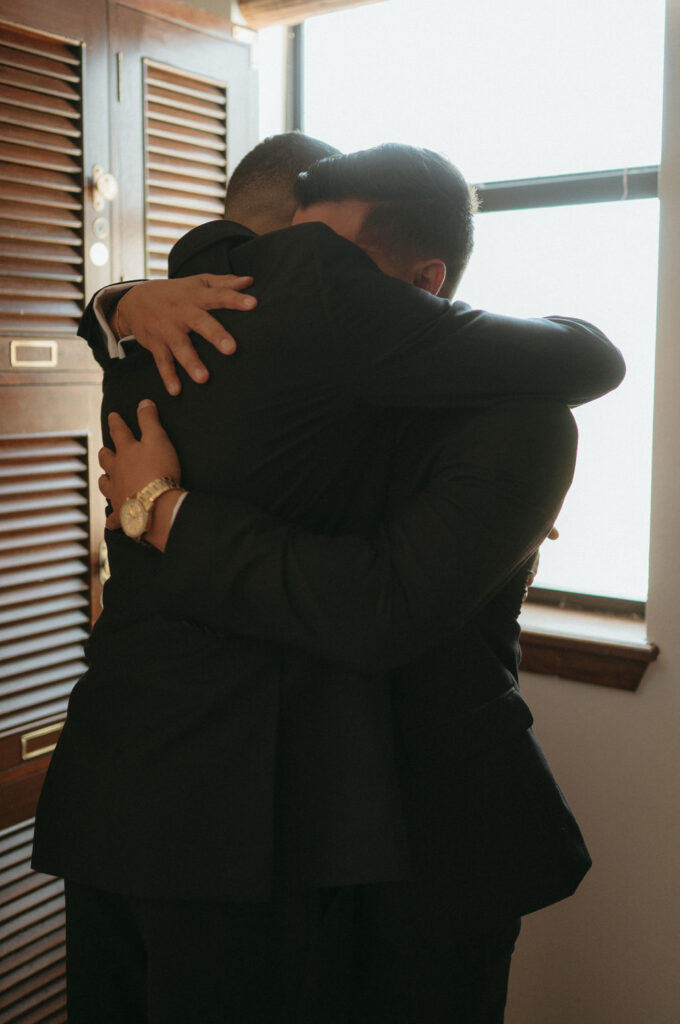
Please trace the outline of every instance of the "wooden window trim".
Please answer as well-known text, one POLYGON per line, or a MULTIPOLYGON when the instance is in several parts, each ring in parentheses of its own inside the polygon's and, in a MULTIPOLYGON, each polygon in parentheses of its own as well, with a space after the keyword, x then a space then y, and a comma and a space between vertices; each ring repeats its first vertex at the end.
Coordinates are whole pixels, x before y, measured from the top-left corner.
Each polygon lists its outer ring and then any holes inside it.
POLYGON ((296 25, 309 17, 333 13, 342 10, 364 6, 380 1, 378 0, 238 0, 236 7, 236 15, 252 28, 257 30, 276 25, 296 25))
POLYGON ((529 602, 524 608, 520 621, 522 629, 520 640, 522 651, 521 671, 559 677, 563 679, 630 691, 636 691, 649 664, 659 656, 659 647, 647 638, 645 622, 635 617, 627 617, 589 611, 580 611, 544 606, 529 602))
POLYGON ((203 33, 226 39, 233 39, 238 28, 229 18, 210 11, 197 8, 177 0, 115 0, 118 6, 130 8, 134 10, 180 26, 202 31, 203 33))

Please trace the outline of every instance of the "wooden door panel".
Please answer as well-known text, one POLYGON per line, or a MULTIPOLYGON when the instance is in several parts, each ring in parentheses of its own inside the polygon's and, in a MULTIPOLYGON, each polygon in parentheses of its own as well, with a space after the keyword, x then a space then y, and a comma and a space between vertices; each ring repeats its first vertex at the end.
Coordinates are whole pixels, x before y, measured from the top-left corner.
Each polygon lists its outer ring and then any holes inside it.
POLYGON ((0 118, 3 123, 3 141, 0 145, 0 170, 4 196, 0 209, 0 256, 3 262, 3 274, 0 284, 0 331, 14 337, 42 332, 51 335, 74 334, 81 311, 84 291, 83 244, 84 185, 82 169, 82 125, 81 120, 82 57, 80 44, 56 40, 41 33, 5 29, 0 68, 0 118))
POLYGON ((225 84, 145 59, 143 79, 145 122, 145 190, 146 212, 145 225, 146 274, 150 277, 166 277, 169 251, 180 236, 194 227, 223 215, 227 176, 227 126, 228 88, 225 84))
POLYGON ((16 20, 16 5, 0 0, 0 120, 3 129, 0 150, 0 559, 0 828, 31 817, 71 687, 84 669, 82 646, 98 603, 98 546, 104 520, 96 488, 101 374, 75 330, 88 292, 110 280, 108 261, 90 259, 94 244, 110 244, 107 210, 95 209, 94 193, 88 185, 88 161, 108 161, 108 92, 105 0, 48 5, 37 0, 21 4, 21 25, 16 20))
POLYGON ((33 872, 30 868, 32 836, 32 821, 0 833, 0 927, 3 937, 3 954, 0 964, 0 1019, 10 1024, 32 1021, 47 1024, 61 1024, 66 1018, 63 886, 61 881, 33 872))
MULTIPOLYGON (((85 668, 82 644, 99 609, 99 541, 103 532, 103 503, 97 490, 101 373, 74 328, 86 301, 94 291, 113 280, 162 272, 171 243, 192 225, 221 216, 227 172, 256 141, 256 89, 248 45, 233 42, 213 26, 195 31, 173 21, 178 5, 172 7, 171 16, 155 17, 111 0, 0 0, 0 471, 0 830, 0 925, 7 947, 0 969, 0 1020, 54 1024, 65 1020, 62 883, 30 871, 31 822, 50 755, 60 731, 70 690, 85 668), (103 202, 93 186, 95 166, 119 178, 119 198, 103 202)), ((184 22, 196 15, 185 7, 184 22)))
POLYGON ((98 416, 99 395, 92 387, 6 388, 4 393, 17 403, 12 419, 17 431, 11 436, 0 436, 0 792, 0 828, 33 815, 42 777, 58 735, 57 723, 63 721, 70 690, 86 668, 82 647, 98 609, 99 550, 93 539, 102 533, 102 501, 89 483, 96 475, 95 463, 99 440, 88 427, 98 416), (34 391, 46 406, 39 422, 33 414, 34 391), (68 417, 73 429, 65 433, 57 426, 68 417), (38 428, 57 424, 51 432, 38 428))
POLYGON ((118 98, 112 107, 113 134, 122 141, 114 154, 113 167, 127 201, 118 207, 122 258, 121 275, 125 280, 166 274, 168 252, 176 240, 191 227, 222 216, 228 173, 257 140, 257 107, 256 74, 251 67, 250 46, 213 31, 195 30, 116 4, 111 13, 111 46, 116 53, 119 72, 118 98), (145 161, 128 161, 125 153, 141 145, 145 161))
MULTIPOLYGON (((0 254, 3 258, 0 331, 4 334, 73 336, 84 299, 112 279, 111 260, 97 265, 90 258, 92 246, 102 241, 102 223, 108 225, 110 211, 96 211, 91 180, 93 165, 109 166, 107 0, 64 0, 58 4, 44 0, 0 0, 0 128, 3 143, 0 154, 0 254), (50 284, 50 294, 37 294, 41 283, 50 284)), ((110 251, 110 232, 103 241, 110 251)))
POLYGON ((0 463, 5 458, 0 479, 0 604, 4 621, 0 653, 0 824, 9 825, 32 812, 46 758, 39 738, 62 718, 68 691, 84 664, 77 652, 83 638, 85 609, 98 613, 99 544, 103 527, 102 503, 96 489, 101 374, 83 343, 73 335, 88 294, 111 280, 123 264, 127 278, 162 271, 171 244, 190 226, 221 215, 227 171, 255 141, 255 79, 248 47, 214 31, 198 31, 117 3, 110 6, 113 46, 108 48, 106 0, 66 0, 58 5, 41 0, 24 0, 19 24, 13 0, 0 0, 0 257, 0 463), (76 485, 53 488, 56 456, 46 454, 49 440, 81 447, 76 485), (92 187, 94 166, 109 170, 109 126, 113 131, 121 189, 118 203, 101 202, 92 187), (10 452, 20 441, 27 450, 23 465, 10 452))

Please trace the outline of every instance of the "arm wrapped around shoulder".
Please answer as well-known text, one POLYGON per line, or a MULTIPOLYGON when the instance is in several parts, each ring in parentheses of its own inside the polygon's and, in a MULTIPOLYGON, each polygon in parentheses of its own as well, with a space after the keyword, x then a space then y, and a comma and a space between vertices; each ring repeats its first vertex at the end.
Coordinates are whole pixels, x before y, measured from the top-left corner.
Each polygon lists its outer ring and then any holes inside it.
POLYGON ((434 455, 426 481, 392 508, 373 537, 311 534, 241 501, 190 492, 179 513, 160 567, 164 612, 173 617, 194 619, 214 628, 270 638, 359 669, 372 670, 401 665, 456 632, 509 579, 542 542, 552 526, 573 476, 577 436, 573 416, 563 404, 525 400, 504 403, 465 414, 439 416, 431 439, 434 455))

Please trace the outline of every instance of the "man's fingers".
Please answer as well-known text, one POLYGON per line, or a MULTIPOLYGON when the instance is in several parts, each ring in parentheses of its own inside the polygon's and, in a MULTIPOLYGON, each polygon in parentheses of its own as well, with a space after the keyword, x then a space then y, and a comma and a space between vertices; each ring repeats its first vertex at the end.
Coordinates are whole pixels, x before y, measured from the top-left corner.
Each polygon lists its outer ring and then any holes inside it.
MULTIPOLYGON (((184 336, 170 343, 169 351, 176 362, 181 365, 193 380, 198 383, 205 383, 209 378, 209 372, 200 359, 188 337, 184 336)), ((225 330, 220 327, 221 338, 225 336, 225 330)))
POLYGON ((553 540, 557 540, 560 536, 559 531, 556 527, 553 526, 547 535, 549 539, 553 540))
POLYGON ((115 412, 111 412, 108 417, 108 421, 109 431, 117 452, 119 447, 134 440, 134 436, 121 416, 115 412))
POLYGON ((254 282, 253 276, 243 276, 227 274, 223 275, 204 273, 199 276, 199 280, 207 287, 214 289, 224 288, 234 290, 243 290, 251 286, 254 282))
POLYGON ((120 521, 118 513, 112 512, 106 519, 105 524, 107 529, 111 530, 120 529, 120 521))
POLYGON ((181 391, 181 384, 175 368, 175 363, 170 349, 166 347, 161 350, 152 353, 157 368, 167 392, 173 396, 179 395, 181 391))
POLYGON ((98 453, 98 459, 100 467, 108 474, 110 472, 115 460, 115 455, 113 451, 106 447, 101 447, 98 453))
MULTIPOLYGON (((210 313, 197 310, 187 327, 202 336, 223 354, 230 355, 236 351, 236 343, 232 335, 210 313)), ((186 352, 188 357, 202 366, 193 347, 185 337, 179 343, 172 346, 175 357, 187 371, 191 372, 188 363, 182 358, 180 353, 186 352)), ((211 304, 211 308, 218 308, 211 304)))
POLYGON ((253 285, 253 277, 239 277, 228 275, 214 275, 206 274, 200 276, 199 280, 205 286, 199 297, 197 293, 196 300, 204 309, 208 310, 221 308, 246 311, 253 309, 257 306, 257 299, 253 296, 240 293, 253 285))
POLYGON ((232 288, 222 288, 218 289, 211 289, 206 295, 209 305, 205 308, 212 309, 223 308, 227 309, 245 311, 253 309, 257 306, 257 299, 251 295, 242 294, 238 291, 232 288))
POLYGON ((98 485, 99 489, 103 496, 109 498, 111 491, 111 481, 109 476, 106 473, 99 476, 98 481, 98 485))
POLYGON ((165 431, 159 419, 157 407, 153 401, 149 399, 144 399, 138 405, 137 410, 138 422, 141 434, 142 440, 147 436, 160 434, 164 436, 167 436, 165 431))

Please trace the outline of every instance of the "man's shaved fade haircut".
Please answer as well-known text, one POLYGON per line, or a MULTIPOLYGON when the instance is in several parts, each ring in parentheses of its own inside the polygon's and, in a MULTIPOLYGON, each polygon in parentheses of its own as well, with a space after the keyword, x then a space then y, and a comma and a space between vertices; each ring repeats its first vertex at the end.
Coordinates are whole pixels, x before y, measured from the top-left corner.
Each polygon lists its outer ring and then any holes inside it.
POLYGON ((380 250, 397 265, 417 259, 441 259, 448 271, 441 293, 451 298, 467 264, 473 246, 473 215, 477 207, 476 195, 457 168, 444 157, 430 150, 394 143, 390 143, 354 153, 337 155, 322 159, 298 178, 294 193, 302 209, 318 203, 356 199, 373 205, 364 221, 358 241, 380 250))
POLYGON ((294 186, 298 175, 319 159, 340 153, 337 149, 319 140, 298 132, 291 132, 269 137, 258 144, 242 159, 233 172, 228 183, 225 207, 225 218, 249 225, 264 222, 282 227, 289 225, 297 205, 294 195, 294 186))

